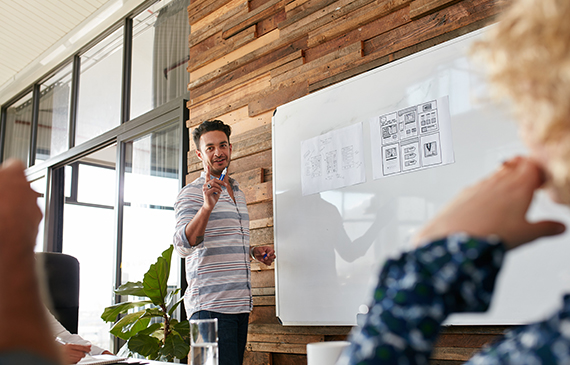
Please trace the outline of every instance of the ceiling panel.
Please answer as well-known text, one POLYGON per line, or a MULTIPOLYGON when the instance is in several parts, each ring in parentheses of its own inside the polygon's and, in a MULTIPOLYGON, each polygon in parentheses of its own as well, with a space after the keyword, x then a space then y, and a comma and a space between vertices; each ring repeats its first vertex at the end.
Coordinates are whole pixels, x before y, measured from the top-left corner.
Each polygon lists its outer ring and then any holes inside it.
POLYGON ((76 27, 93 13, 110 0, 0 0, 0 86, 12 78, 34 60, 56 43, 70 31, 76 27))

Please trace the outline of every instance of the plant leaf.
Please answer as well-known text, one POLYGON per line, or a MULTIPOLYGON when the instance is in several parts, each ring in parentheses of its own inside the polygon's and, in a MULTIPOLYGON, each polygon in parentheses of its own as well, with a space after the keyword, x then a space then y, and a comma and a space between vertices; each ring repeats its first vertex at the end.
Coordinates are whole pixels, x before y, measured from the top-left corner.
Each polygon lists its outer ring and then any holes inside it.
POLYGON ((132 302, 125 302, 121 303, 111 306, 105 308, 103 313, 100 317, 106 322, 112 322, 116 321, 118 315, 126 312, 131 309, 140 307, 146 305, 151 304, 151 301, 147 300, 142 301, 132 302))
MULTIPOLYGON (((148 327, 138 332, 138 335, 152 335, 156 331, 162 331, 163 323, 164 322, 159 322, 161 323, 156 323, 152 324, 148 327)), ((154 336, 152 337, 157 337, 155 336, 154 336)))
POLYGON ((176 334, 172 334, 166 338, 163 348, 159 350, 163 356, 167 357, 168 361, 172 361, 174 357, 181 359, 187 356, 189 352, 190 348, 189 344, 182 339, 182 337, 176 334))
POLYGON ((149 308, 145 310, 145 313, 142 318, 148 318, 159 317, 163 318, 164 317, 164 313, 160 307, 152 307, 154 308, 149 308))
POLYGON ((128 348, 132 351, 137 353, 150 359, 156 359, 159 354, 160 345, 160 341, 152 336, 138 334, 132 337, 128 342, 128 348))
POLYGON ((150 298, 155 305, 165 305, 165 300, 168 290, 167 284, 170 272, 170 265, 173 248, 172 244, 168 249, 163 252, 161 256, 157 259, 156 263, 151 265, 147 273, 145 273, 143 281, 145 295, 150 298))
POLYGON ((187 343, 189 341, 190 333, 190 328, 188 319, 180 322, 173 325, 173 332, 175 332, 181 335, 183 339, 185 339, 187 343))
POLYGON ((179 288, 176 289, 168 293, 167 297, 165 301, 167 307, 170 305, 174 297, 179 293, 181 289, 179 288))
POLYGON ((138 333, 140 331, 147 328, 151 318, 143 318, 144 311, 138 311, 140 312, 130 313, 122 318, 111 328, 110 332, 114 335, 120 338, 127 340, 138 333))
POLYGON ((183 302, 184 298, 180 298, 170 309, 168 312, 168 315, 171 316, 180 304, 181 303, 183 302))
POLYGON ((144 290, 143 282, 139 281, 137 282, 127 282, 123 284, 118 288, 114 290, 115 293, 121 295, 130 295, 135 296, 142 297, 146 296, 144 290))

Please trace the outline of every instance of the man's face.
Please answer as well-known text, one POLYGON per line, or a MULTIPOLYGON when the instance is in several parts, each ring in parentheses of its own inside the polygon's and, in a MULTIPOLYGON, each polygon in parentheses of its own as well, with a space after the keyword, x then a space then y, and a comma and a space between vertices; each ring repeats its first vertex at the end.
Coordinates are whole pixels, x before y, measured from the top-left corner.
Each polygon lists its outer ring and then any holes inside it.
POLYGON ((204 133, 200 138, 200 143, 199 150, 195 150, 197 155, 203 163, 204 168, 206 171, 207 166, 210 166, 211 174, 217 177, 219 177, 224 168, 228 167, 231 159, 232 145, 228 143, 228 138, 224 132, 216 130, 204 133))

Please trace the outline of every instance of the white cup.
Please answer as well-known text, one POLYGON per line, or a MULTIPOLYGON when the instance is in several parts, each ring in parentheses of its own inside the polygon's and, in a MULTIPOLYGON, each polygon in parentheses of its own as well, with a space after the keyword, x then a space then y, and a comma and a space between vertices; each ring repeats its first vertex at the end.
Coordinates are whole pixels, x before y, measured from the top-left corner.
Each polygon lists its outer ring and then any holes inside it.
POLYGON ((321 342, 311 343, 307 344, 307 355, 308 365, 334 365, 339 358, 343 350, 351 344, 347 341, 327 341, 321 342))

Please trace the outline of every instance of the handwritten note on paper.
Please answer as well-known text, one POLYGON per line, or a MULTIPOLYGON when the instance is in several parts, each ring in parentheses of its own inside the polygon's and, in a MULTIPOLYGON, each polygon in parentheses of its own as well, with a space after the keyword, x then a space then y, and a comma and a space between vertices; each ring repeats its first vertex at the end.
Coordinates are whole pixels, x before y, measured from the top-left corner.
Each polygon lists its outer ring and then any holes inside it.
POLYGON ((302 192, 303 196, 365 182, 365 172, 363 148, 363 139, 362 122, 306 140, 301 143, 302 192))
POLYGON ((376 179, 441 165, 449 164, 454 162, 454 157, 451 132, 451 126, 448 97, 445 97, 426 102, 379 116, 370 122, 371 140, 373 155, 373 174, 376 179))

